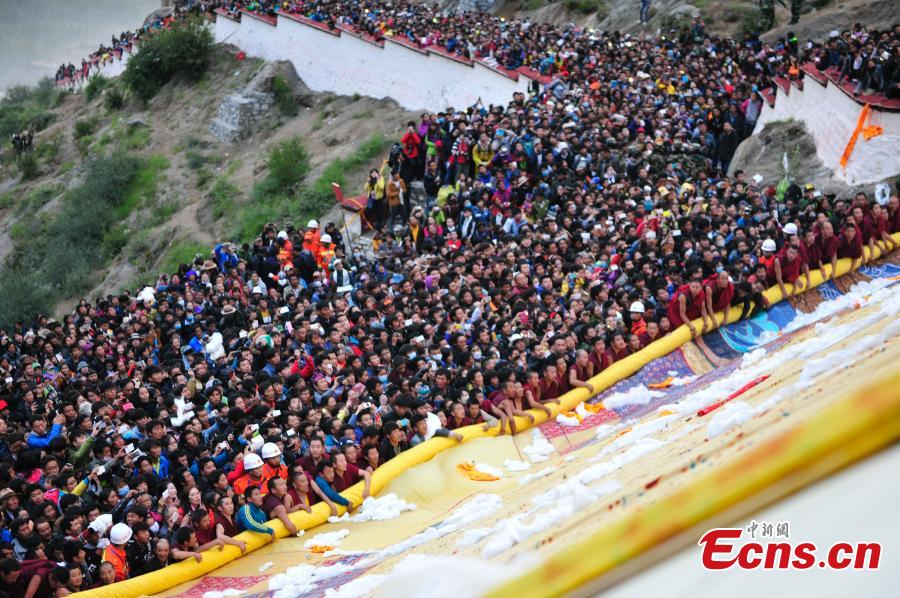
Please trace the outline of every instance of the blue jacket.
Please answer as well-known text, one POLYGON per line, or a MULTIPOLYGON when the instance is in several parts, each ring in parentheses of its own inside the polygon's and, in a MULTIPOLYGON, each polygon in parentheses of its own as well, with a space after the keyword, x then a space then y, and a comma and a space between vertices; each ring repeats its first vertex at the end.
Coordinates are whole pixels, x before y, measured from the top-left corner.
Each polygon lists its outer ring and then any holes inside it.
POLYGON ((248 503, 244 505, 238 510, 236 518, 238 523, 242 529, 252 531, 259 533, 267 533, 274 536, 275 533, 273 529, 267 525, 267 518, 261 509, 253 504, 248 503))
POLYGON ((60 436, 62 428, 59 424, 53 424, 49 432, 39 436, 32 433, 29 437, 27 443, 30 448, 47 448, 52 440, 60 436))
POLYGON ((319 476, 314 480, 325 495, 333 502, 346 507, 349 505, 349 501, 338 493, 323 477, 319 476))
POLYGON ((233 254, 228 254, 224 253, 222 244, 218 244, 214 249, 214 254, 221 271, 224 272, 231 268, 237 267, 239 261, 237 256, 233 254))

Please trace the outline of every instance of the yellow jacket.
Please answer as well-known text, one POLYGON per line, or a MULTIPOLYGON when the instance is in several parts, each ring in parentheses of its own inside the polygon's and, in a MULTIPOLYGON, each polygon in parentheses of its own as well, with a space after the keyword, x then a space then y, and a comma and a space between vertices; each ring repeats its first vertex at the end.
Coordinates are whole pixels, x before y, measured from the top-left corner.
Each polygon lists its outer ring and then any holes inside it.
POLYGON ((372 182, 371 178, 367 179, 364 188, 365 194, 367 198, 374 197, 375 200, 380 201, 384 199, 385 193, 385 181, 384 176, 385 163, 383 163, 379 173, 379 177, 375 183, 372 182))
POLYGON ((487 164, 492 160, 494 153, 490 146, 486 148, 481 148, 480 144, 476 143, 472 151, 472 157, 475 164, 476 168, 483 164, 487 164))

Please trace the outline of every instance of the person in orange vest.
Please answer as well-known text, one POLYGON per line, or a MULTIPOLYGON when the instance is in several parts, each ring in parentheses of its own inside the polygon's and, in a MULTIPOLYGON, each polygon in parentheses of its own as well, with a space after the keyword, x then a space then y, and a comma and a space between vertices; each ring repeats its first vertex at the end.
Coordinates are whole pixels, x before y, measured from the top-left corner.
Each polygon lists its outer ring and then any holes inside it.
POLYGON ((767 269, 769 268, 774 261, 777 248, 775 241, 771 239, 765 239, 762 244, 761 248, 762 250, 762 254, 758 259, 758 263, 765 265, 767 269))
POLYGON ((249 453, 243 460, 243 468, 245 473, 233 482, 234 492, 239 495, 243 495, 248 488, 257 487, 265 494, 265 479, 263 475, 263 462, 259 455, 255 453, 249 453))
POLYGON ((132 530, 126 523, 118 523, 111 528, 109 536, 110 543, 103 551, 101 562, 107 562, 111 564, 115 571, 115 581, 118 582, 128 579, 129 569, 125 547, 132 537, 132 530))
POLYGON ((261 454, 263 462, 262 476, 267 484, 272 479, 279 477, 287 482, 288 475, 288 469, 281 461, 282 452, 276 443, 270 442, 266 442, 261 449, 261 454))
POLYGON ((332 260, 335 255, 335 246, 332 242, 331 236, 326 233, 321 236, 321 250, 318 256, 317 262, 320 268, 327 274, 329 273, 332 260))
POLYGON ((286 231, 280 231, 277 236, 278 251, 277 256, 278 261, 282 268, 293 263, 294 253, 293 245, 286 231))
POLYGON ((302 248, 310 251, 317 261, 321 250, 319 223, 315 220, 310 220, 307 225, 307 229, 304 235, 302 248))

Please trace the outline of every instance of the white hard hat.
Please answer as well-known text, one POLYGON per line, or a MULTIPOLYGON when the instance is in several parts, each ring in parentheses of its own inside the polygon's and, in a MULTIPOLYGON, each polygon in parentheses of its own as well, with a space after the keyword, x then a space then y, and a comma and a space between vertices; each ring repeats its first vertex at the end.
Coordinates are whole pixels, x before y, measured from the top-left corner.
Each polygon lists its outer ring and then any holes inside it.
POLYGON ((772 252, 776 252, 776 244, 774 240, 770 239, 763 240, 762 249, 763 251, 772 252))
POLYGON ((320 239, 322 243, 331 243, 332 241, 331 237, 328 233, 321 235, 320 239))
POLYGON ((784 233, 788 235, 798 235, 798 230, 797 225, 792 222, 788 222, 790 223, 785 224, 783 228, 784 233))
POLYGON ((317 221, 317 220, 312 219, 314 220, 310 220, 307 225, 308 228, 318 228, 319 225, 317 221))
MULTIPOLYGON (((281 456, 282 452, 276 444, 272 442, 266 442, 261 449, 261 453, 262 459, 267 459, 269 458, 281 456)), ((247 466, 245 463, 245 469, 247 466)))
POLYGON ((259 455, 255 453, 249 453, 244 459, 244 470, 252 470, 263 466, 263 462, 259 455))
POLYGON ((632 303, 629 309, 630 312, 639 313, 645 313, 645 308, 640 301, 637 301, 632 303))
POLYGON ((120 545, 127 544, 132 536, 132 530, 126 523, 119 523, 114 525, 110 531, 109 538, 110 536, 110 542, 115 545, 120 545))
POLYGON ((277 238, 280 239, 287 240, 288 238, 288 234, 285 232, 287 231, 281 231, 277 234, 277 238))

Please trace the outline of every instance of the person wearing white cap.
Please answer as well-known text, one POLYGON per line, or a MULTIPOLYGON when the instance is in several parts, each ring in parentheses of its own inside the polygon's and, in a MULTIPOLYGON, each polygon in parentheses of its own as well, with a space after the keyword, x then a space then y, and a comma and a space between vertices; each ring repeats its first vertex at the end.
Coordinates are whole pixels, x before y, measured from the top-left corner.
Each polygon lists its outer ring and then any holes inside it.
MULTIPOLYGON (((800 238, 799 230, 796 224, 792 222, 789 222, 784 225, 783 230, 785 237, 785 248, 789 245, 796 248, 800 259, 801 268, 805 276, 805 285, 807 289, 812 288, 810 266, 810 247, 804 240, 800 238)), ((796 284, 793 292, 797 294, 796 284)), ((783 248, 782 252, 786 251, 783 248)))
POLYGON ((310 220, 304 233, 302 249, 310 251, 317 260, 321 249, 319 226, 317 220, 310 220))
POLYGON ((101 562, 109 562, 113 567, 115 571, 115 582, 123 581, 128 578, 129 570, 128 562, 125 548, 132 536, 132 530, 126 523, 117 523, 110 528, 109 537, 110 543, 104 550, 102 555, 101 562))
POLYGON ((630 305, 629 310, 631 322, 631 333, 639 336, 646 331, 646 322, 644 321, 645 307, 641 301, 635 301, 630 305))
POLYGON ((327 273, 330 267, 332 261, 335 255, 335 246, 332 242, 332 237, 326 233, 321 235, 320 244, 321 249, 318 258, 318 264, 321 269, 327 273))
POLYGON ((237 473, 242 469, 244 473, 234 481, 233 486, 236 494, 242 494, 250 487, 264 488, 265 480, 263 473, 263 469, 264 463, 258 454, 250 452, 241 462, 234 472, 237 473))
POLYGON ((267 481, 275 477, 280 477, 287 480, 288 476, 288 470, 285 464, 282 463, 282 452, 278 445, 273 442, 266 442, 261 449, 261 456, 263 463, 262 476, 267 481))
POLYGON ((282 268, 284 268, 292 264, 294 257, 294 248, 287 232, 282 230, 278 233, 276 242, 278 247, 277 259, 282 268))

